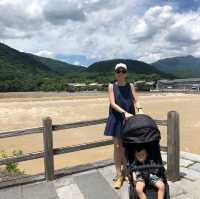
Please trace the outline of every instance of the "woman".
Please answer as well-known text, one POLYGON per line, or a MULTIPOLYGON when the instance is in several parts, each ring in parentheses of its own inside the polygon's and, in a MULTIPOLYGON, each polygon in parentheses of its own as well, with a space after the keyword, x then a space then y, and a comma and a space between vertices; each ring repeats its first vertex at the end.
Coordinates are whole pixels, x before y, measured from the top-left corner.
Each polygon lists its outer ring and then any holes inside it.
POLYGON ((124 118, 126 119, 131 116, 135 115, 135 106, 136 106, 138 113, 143 113, 142 108, 138 100, 138 99, 134 85, 131 83, 126 82, 127 67, 126 64, 120 63, 115 66, 115 76, 116 80, 113 84, 109 84, 108 89, 109 99, 110 103, 109 112, 109 117, 108 117, 104 133, 104 135, 113 137, 114 149, 114 161, 116 169, 116 176, 114 179, 114 186, 117 190, 118 189, 120 188, 125 178, 126 172, 125 167, 126 169, 126 161, 124 153, 124 150, 119 136, 121 132, 122 125, 124 118))

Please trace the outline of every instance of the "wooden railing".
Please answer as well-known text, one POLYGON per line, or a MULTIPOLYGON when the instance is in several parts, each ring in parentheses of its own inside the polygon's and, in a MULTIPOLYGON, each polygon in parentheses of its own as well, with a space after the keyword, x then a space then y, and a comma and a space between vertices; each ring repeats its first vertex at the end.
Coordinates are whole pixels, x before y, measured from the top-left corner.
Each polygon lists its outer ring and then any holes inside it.
MULTIPOLYGON (((28 160, 32 160, 40 158, 44 158, 45 175, 45 179, 48 181, 54 180, 55 175, 54 164, 54 155, 69 153, 87 149, 90 149, 98 147, 105 146, 113 144, 112 140, 108 139, 71 146, 56 148, 53 147, 53 131, 75 128, 100 124, 106 123, 106 118, 95 120, 85 121, 73 123, 54 125, 52 124, 52 120, 49 116, 43 119, 43 127, 12 131, 0 133, 0 138, 5 138, 12 137, 21 136, 39 133, 43 133, 44 151, 39 151, 26 154, 23 154, 19 156, 14 156, 0 159, 0 165, 4 165, 9 163, 26 161, 28 160)), ((180 143, 179 145, 180 140, 179 131, 179 114, 175 111, 170 111, 167 115, 167 120, 155 120, 156 124, 162 126, 167 126, 167 147, 161 146, 161 150, 167 151, 167 169, 168 179, 172 181, 176 181, 180 179, 179 171, 180 143)))

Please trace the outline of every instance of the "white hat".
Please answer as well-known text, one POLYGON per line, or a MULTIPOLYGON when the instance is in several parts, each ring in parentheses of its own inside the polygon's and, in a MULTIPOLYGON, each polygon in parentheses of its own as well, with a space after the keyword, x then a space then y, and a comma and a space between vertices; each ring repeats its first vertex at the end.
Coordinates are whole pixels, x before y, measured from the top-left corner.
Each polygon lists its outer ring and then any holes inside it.
POLYGON ((127 65, 123 63, 118 63, 117 65, 116 63, 115 70, 115 71, 119 68, 125 68, 123 69, 127 70, 127 65))

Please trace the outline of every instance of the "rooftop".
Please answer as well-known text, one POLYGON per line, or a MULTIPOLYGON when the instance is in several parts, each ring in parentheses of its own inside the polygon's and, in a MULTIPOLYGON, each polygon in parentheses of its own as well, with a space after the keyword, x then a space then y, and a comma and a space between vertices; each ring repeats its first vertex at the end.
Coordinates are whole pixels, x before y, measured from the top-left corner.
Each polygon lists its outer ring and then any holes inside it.
POLYGON ((195 81, 200 82, 200 78, 187 78, 185 79, 178 79, 168 80, 166 79, 158 80, 158 82, 165 83, 171 83, 186 82, 191 82, 189 81, 194 82, 195 81))

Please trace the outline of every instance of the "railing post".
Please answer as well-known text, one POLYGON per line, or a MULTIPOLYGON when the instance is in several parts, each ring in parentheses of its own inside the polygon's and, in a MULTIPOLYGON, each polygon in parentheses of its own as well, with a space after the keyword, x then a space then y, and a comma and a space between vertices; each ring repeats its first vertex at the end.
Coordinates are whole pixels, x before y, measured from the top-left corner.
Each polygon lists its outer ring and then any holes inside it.
POLYGON ((45 177, 47 181, 55 180, 54 179, 54 165, 53 148, 53 142, 52 125, 52 119, 49 117, 47 117, 43 119, 43 135, 44 149, 45 155, 44 159, 45 177))
POLYGON ((179 114, 175 111, 169 111, 167 115, 167 148, 167 169, 168 179, 171 181, 176 181, 180 179, 180 133, 179 118, 179 114))

